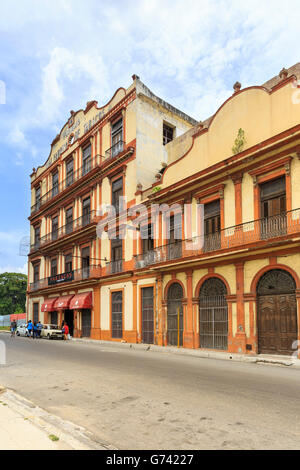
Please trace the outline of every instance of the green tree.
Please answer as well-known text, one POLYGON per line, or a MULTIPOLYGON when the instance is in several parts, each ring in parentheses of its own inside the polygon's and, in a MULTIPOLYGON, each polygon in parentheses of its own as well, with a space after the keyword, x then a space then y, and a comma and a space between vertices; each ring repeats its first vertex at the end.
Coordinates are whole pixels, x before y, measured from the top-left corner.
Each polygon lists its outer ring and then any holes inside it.
POLYGON ((27 276, 23 274, 15 273, 5 273, 0 275, 0 315, 10 315, 16 313, 21 313, 25 312, 26 300, 27 280, 27 276))

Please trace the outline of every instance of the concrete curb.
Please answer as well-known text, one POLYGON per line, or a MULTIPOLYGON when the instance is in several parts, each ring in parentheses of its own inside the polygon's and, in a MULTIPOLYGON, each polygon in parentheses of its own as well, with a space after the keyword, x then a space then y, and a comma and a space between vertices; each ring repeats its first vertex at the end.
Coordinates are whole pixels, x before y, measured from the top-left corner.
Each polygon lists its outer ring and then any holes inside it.
POLYGON ((201 358, 213 359, 237 362, 243 362, 257 364, 266 364, 277 365, 300 368, 300 360, 287 357, 256 355, 245 355, 213 351, 205 351, 201 350, 177 348, 168 346, 164 347, 155 345, 135 344, 131 343, 114 342, 99 340, 72 338, 71 342, 76 342, 84 344, 92 344, 96 346, 106 347, 112 349, 139 351, 147 351, 185 356, 189 356, 201 358))
POLYGON ((116 450, 116 448, 107 443, 100 442, 88 431, 84 428, 62 419, 49 413, 13 391, 0 386, 0 391, 1 401, 4 401, 7 406, 16 413, 49 435, 52 434, 58 436, 62 444, 66 444, 70 449, 77 450, 116 450))

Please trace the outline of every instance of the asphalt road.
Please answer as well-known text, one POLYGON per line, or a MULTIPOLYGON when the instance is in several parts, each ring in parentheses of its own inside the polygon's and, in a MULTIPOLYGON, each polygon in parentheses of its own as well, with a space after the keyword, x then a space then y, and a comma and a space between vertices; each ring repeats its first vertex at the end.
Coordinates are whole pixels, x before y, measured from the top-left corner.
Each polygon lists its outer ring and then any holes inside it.
POLYGON ((269 365, 241 363, 147 351, 125 350, 110 346, 19 338, 11 339, 8 335, 1 333, 0 338, 7 345, 7 366, 0 366, 0 384, 13 389, 49 412, 83 426, 92 432, 98 440, 121 449, 300 449, 300 369, 269 365))

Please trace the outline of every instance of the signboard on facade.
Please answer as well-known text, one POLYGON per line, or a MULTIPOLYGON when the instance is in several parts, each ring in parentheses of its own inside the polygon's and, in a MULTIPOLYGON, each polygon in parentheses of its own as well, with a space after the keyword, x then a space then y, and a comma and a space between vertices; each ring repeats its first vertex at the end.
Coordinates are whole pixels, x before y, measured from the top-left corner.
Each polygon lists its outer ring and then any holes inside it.
POLYGON ((48 278, 48 285, 54 285, 66 282, 69 282, 74 280, 74 271, 71 272, 62 274, 55 275, 48 278))

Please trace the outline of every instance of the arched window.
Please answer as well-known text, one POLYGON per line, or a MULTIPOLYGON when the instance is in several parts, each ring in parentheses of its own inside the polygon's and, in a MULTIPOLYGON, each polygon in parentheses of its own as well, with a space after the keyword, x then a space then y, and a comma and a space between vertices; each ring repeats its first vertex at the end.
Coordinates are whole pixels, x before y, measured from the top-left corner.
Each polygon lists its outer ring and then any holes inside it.
POLYGON ((199 310, 200 332, 200 347, 212 349, 227 350, 228 346, 228 307, 226 298, 227 290, 225 284, 218 278, 210 278, 204 282, 201 288, 199 298, 199 310))

